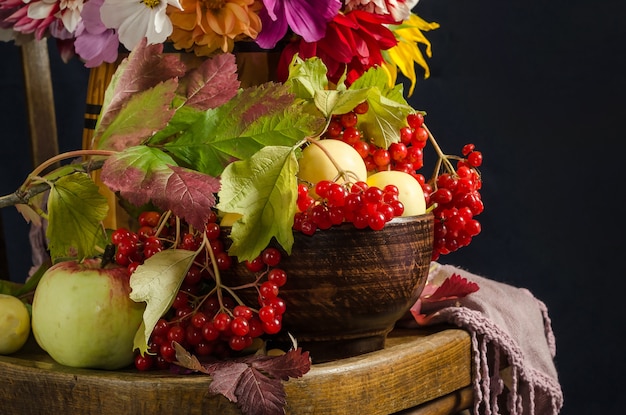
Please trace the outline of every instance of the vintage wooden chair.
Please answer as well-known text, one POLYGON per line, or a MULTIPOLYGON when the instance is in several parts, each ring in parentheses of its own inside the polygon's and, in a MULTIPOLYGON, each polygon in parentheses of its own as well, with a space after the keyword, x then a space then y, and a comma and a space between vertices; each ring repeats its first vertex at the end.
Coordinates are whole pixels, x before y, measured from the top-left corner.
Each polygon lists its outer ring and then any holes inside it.
MULTIPOLYGON (((470 335, 461 329, 442 328, 436 329, 395 331, 389 336, 385 349, 356 357, 314 365, 304 377, 286 382, 287 414, 299 415, 316 414, 351 415, 355 414, 382 415, 452 415, 472 406, 470 335)), ((241 414, 236 406, 220 396, 207 395, 207 376, 176 376, 170 373, 139 373, 133 370, 117 371, 101 371, 68 368, 56 363, 31 340, 22 350, 12 356, 0 356, 0 399, 3 414, 40 413, 43 407, 47 413, 117 415, 121 413, 166 415, 171 414, 234 415, 241 414)), ((45 41, 35 42, 23 46, 23 61, 31 136, 33 163, 38 163, 58 153, 57 136, 47 46, 45 41)))

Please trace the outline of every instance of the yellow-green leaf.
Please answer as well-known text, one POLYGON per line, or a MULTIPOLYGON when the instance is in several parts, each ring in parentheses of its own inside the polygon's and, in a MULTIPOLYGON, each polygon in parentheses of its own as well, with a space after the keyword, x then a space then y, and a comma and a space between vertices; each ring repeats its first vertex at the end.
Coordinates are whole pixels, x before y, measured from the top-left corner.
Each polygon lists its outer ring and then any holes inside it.
POLYGON ((100 222, 106 217, 108 210, 107 199, 98 192, 98 187, 86 173, 74 173, 60 178, 51 185, 48 203, 48 218, 49 224, 46 233, 53 262, 60 258, 75 257, 79 259, 96 255, 98 244, 102 249, 106 243, 105 234, 100 222))
POLYGON ((169 249, 158 253, 149 258, 132 273, 130 281, 131 290, 130 297, 135 302, 147 302, 143 317, 143 322, 136 334, 134 340, 134 348, 138 348, 142 354, 148 350, 148 341, 152 331, 157 322, 168 310, 172 304, 180 286, 196 255, 196 252, 177 249, 169 249))
POLYGON ((219 193, 218 210, 241 214, 242 219, 233 224, 230 236, 233 242, 229 251, 230 255, 237 256, 240 261, 254 259, 269 243, 274 236, 288 254, 293 244, 293 220, 296 208, 297 190, 297 180, 296 176, 298 165, 294 148, 282 146, 266 146, 249 159, 231 163, 222 174, 222 187, 219 193))
POLYGON ((314 101, 316 106, 324 115, 328 117, 334 114, 343 114, 349 112, 362 102, 368 98, 369 89, 351 89, 343 91, 333 90, 325 90, 315 91, 314 101))

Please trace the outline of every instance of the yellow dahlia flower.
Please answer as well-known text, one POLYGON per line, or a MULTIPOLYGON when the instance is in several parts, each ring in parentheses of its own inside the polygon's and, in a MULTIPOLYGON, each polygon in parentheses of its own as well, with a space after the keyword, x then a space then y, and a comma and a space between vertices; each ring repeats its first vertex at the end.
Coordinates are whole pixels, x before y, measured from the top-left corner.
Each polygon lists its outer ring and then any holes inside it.
POLYGON ((422 44, 426 46, 426 56, 430 58, 432 54, 430 41, 424 36, 423 32, 433 30, 439 28, 439 23, 429 23, 413 13, 406 21, 399 25, 390 27, 398 40, 398 44, 385 52, 385 57, 387 64, 383 66, 390 78, 390 85, 395 85, 396 81, 397 69, 399 69, 411 82, 410 90, 408 95, 412 96, 416 82, 416 75, 414 63, 416 63, 424 69, 424 79, 428 78, 430 74, 429 66, 424 55, 420 49, 418 44, 422 44))

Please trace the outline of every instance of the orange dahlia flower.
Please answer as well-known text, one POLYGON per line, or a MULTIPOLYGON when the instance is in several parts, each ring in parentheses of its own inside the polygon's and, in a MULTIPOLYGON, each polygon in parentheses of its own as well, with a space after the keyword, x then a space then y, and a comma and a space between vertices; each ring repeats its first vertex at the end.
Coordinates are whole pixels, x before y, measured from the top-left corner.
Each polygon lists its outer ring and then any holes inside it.
POLYGON ((257 13, 262 7, 262 3, 257 0, 181 0, 182 10, 171 7, 167 9, 173 26, 173 31, 170 38, 176 49, 190 51, 200 56, 209 56, 218 51, 229 52, 233 50, 235 41, 241 40, 246 38, 255 39, 261 29, 261 21, 257 13))

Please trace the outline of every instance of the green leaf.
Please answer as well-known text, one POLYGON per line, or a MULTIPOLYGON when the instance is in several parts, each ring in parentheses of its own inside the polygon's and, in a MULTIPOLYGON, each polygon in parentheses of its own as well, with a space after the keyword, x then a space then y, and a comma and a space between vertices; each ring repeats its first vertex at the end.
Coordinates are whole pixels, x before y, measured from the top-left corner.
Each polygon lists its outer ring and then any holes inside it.
POLYGON ((20 288, 15 295, 19 296, 35 291, 38 284, 45 272, 50 268, 50 264, 46 262, 39 267, 36 272, 32 274, 20 288))
POLYGON ((289 67, 289 76, 286 83, 291 86, 291 90, 296 96, 296 97, 309 100, 314 98, 316 92, 327 89, 328 88, 327 69, 322 60, 316 57, 307 60, 303 60, 296 55, 293 59, 289 67))
POLYGON ((166 144, 165 148, 181 161, 186 166, 216 177, 220 175, 227 164, 234 160, 249 158, 267 144, 292 146, 304 138, 321 128, 324 120, 319 116, 304 112, 304 107, 294 105, 294 97, 284 85, 266 84, 259 87, 247 89, 228 103, 216 109, 194 117, 193 122, 186 126, 181 126, 181 131, 176 139, 166 144))
POLYGON ((0 280, 0 294, 15 296, 17 297, 18 295, 18 291, 19 293, 22 288, 23 284, 7 280, 1 279, 0 280))
POLYGON ((343 114, 352 111, 356 106, 364 101, 368 98, 369 90, 367 89, 350 89, 342 91, 334 90, 324 90, 316 91, 314 98, 316 107, 327 117, 329 117, 334 114, 343 114))
POLYGON ((174 114, 174 110, 171 106, 178 84, 177 80, 173 79, 159 84, 154 87, 136 94, 132 96, 116 115, 114 119, 99 133, 96 143, 98 149, 110 149, 119 151, 125 148, 142 144, 157 131, 165 127, 174 114))
POLYGON ((136 206, 140 206, 149 202, 154 191, 154 176, 160 174, 166 174, 171 172, 170 166, 176 165, 175 161, 166 153, 158 149, 145 146, 134 146, 126 149, 109 157, 105 162, 102 168, 101 179, 105 185, 115 192, 119 192, 123 197, 136 206))
POLYGON ((228 254, 238 257, 240 261, 254 259, 269 243, 273 236, 288 254, 293 244, 293 235, 292 226, 296 208, 297 188, 296 176, 298 165, 295 153, 295 148, 282 146, 267 146, 249 159, 232 163, 224 171, 222 178, 222 188, 218 195, 220 202, 217 207, 220 211, 238 213, 244 216, 233 224, 231 235, 233 242, 228 254))
POLYGON ((170 120, 167 126, 156 132, 146 143, 152 145, 158 144, 170 141, 175 137, 185 133, 188 130, 193 129, 195 124, 199 124, 197 128, 207 128, 202 125, 205 124, 209 125, 210 124, 211 111, 203 111, 193 107, 185 106, 184 105, 184 101, 174 103, 182 105, 178 108, 170 120), (209 120, 205 120, 208 116, 209 120))
POLYGON ((54 263, 58 258, 75 257, 79 259, 96 255, 96 246, 102 247, 106 244, 105 235, 100 222, 106 217, 108 209, 107 199, 98 193, 98 186, 93 182, 88 174, 82 173, 74 173, 60 178, 51 185, 48 203, 48 217, 49 223, 46 233, 49 243, 50 254, 54 263))
POLYGON ((185 276, 196 256, 196 252, 178 249, 169 249, 157 253, 148 259, 133 272, 130 279, 131 292, 129 297, 135 302, 146 302, 146 308, 143 315, 143 322, 136 334, 134 340, 134 348, 138 348, 143 355, 147 351, 149 338, 157 322, 167 311, 171 306, 185 276))
POLYGON ((400 129, 406 125, 406 116, 413 111, 412 107, 408 104, 403 95, 402 83, 390 88, 388 82, 388 77, 380 67, 368 70, 351 85, 349 90, 368 90, 368 97, 369 111, 359 117, 359 128, 363 130, 366 136, 379 147, 388 148, 390 144, 400 140, 399 133, 400 129))
POLYGON ((362 129, 365 135, 378 146, 384 148, 388 148, 390 144, 400 141, 400 129, 406 125, 406 116, 414 110, 410 106, 399 103, 382 95, 380 90, 374 87, 371 90, 368 98, 369 108, 368 112, 360 116, 358 127, 362 129))

